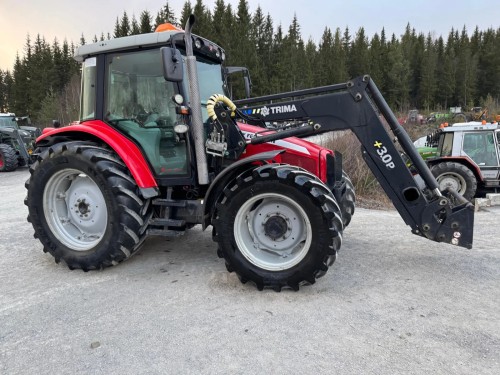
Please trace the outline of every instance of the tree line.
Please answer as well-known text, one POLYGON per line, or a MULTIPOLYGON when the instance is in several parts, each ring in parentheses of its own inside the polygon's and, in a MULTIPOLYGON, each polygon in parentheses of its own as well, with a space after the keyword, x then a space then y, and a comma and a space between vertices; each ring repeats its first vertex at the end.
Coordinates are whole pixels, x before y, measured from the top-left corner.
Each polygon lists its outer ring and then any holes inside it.
MULTIPOLYGON (((187 0, 178 18, 168 2, 154 15, 146 9, 137 18, 124 13, 116 17, 113 33, 94 35, 92 42, 118 37, 151 32, 161 23, 170 22, 182 27, 191 13, 196 16, 195 33, 213 41, 226 49, 227 65, 245 66, 250 69, 253 86, 252 95, 261 95, 344 82, 350 78, 369 73, 393 109, 404 111, 412 107, 426 110, 447 108, 451 106, 475 106, 498 101, 500 94, 500 29, 473 30, 470 36, 468 30, 451 29, 446 37, 418 32, 408 24, 400 36, 386 34, 384 29, 370 37, 361 26, 354 34, 349 28, 326 26, 317 45, 312 39, 304 40, 296 15, 287 30, 274 23, 270 14, 265 15, 260 6, 251 14, 246 0, 240 0, 236 9, 222 0, 216 0, 212 10, 201 0, 193 2, 187 0)), ((38 34, 34 41, 27 37, 22 56, 17 55, 12 71, 0 71, 0 112, 10 111, 20 115, 28 115, 46 125, 50 118, 57 117, 64 123, 77 118, 80 67, 72 57, 77 46, 66 41, 61 44, 56 40, 51 44, 38 34)), ((87 43, 82 34, 79 45, 87 43)))

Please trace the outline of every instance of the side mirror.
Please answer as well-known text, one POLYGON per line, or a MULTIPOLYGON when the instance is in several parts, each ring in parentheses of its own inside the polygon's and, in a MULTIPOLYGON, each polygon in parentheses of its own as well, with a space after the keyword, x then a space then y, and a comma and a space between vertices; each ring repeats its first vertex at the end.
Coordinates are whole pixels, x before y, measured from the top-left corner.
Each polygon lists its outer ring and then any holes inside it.
POLYGON ((162 47, 161 50, 162 61, 163 69, 163 73, 165 80, 173 82, 179 82, 183 80, 183 67, 182 56, 179 50, 169 47, 162 47))
POLYGON ((250 98, 251 94, 251 83, 249 75, 244 75, 244 80, 245 90, 246 98, 250 98))
MULTIPOLYGON (((245 94, 246 98, 249 98, 251 95, 251 87, 252 85, 248 68, 244 67, 239 67, 229 66, 231 67, 226 67, 224 71, 224 80, 227 87, 229 80, 229 76, 234 75, 232 74, 242 73, 243 75, 245 94)), ((229 92, 231 97, 232 95, 232 88, 228 87, 229 92)))

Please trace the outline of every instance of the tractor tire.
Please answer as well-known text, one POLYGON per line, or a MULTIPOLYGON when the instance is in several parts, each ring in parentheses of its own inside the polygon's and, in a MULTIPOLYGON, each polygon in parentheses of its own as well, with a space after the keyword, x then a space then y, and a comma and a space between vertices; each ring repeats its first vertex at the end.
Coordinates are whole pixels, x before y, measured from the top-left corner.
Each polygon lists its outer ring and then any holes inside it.
POLYGON ((466 122, 468 121, 467 116, 463 113, 458 113, 454 115, 452 119, 454 122, 461 123, 466 122))
POLYGON ((300 285, 315 283, 316 279, 324 275, 335 260, 342 241, 343 226, 340 209, 331 191, 316 177, 303 169, 289 165, 269 164, 244 172, 226 186, 218 202, 212 223, 214 228, 214 240, 218 242, 218 255, 224 258, 229 272, 236 272, 241 282, 253 281, 258 289, 271 288, 279 292, 283 287, 298 290, 300 285))
POLYGON ((144 239, 147 225, 145 219, 150 202, 140 198, 137 185, 124 164, 114 152, 87 142, 67 142, 54 145, 40 153, 38 159, 30 168, 31 175, 26 183, 27 195, 25 202, 29 211, 28 221, 32 223, 36 237, 42 242, 45 252, 49 252, 58 264, 62 259, 70 269, 95 270, 115 265, 128 258, 138 250, 144 239))
POLYGON ((431 170, 439 185, 439 189, 442 191, 446 189, 455 190, 467 200, 472 200, 476 194, 477 188, 477 180, 473 172, 469 168, 462 164, 454 162, 441 162, 431 167, 431 170))
POLYGON ((18 157, 15 150, 9 145, 5 144, 0 144, 0 172, 8 172, 16 170, 18 166, 18 157))
POLYGON ((341 208, 342 218, 344 229, 348 226, 351 221, 353 215, 354 215, 356 199, 354 185, 345 171, 343 173, 343 179, 345 182, 345 191, 342 196, 339 202, 340 210, 341 208))

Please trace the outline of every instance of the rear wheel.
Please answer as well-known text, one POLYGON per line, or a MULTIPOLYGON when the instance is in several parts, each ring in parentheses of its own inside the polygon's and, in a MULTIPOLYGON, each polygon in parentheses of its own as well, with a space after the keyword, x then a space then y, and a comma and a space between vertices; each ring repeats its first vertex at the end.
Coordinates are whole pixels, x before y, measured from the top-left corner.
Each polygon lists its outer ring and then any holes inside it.
POLYGON ((443 190, 447 189, 454 190, 468 200, 472 200, 476 193, 477 187, 477 181, 473 172, 468 168, 460 163, 452 162, 443 162, 432 166, 431 170, 439 185, 439 190, 443 190))
POLYGON ((343 228, 339 206, 328 188, 312 174, 296 167, 272 164, 260 167, 243 173, 227 186, 217 206, 216 216, 213 222, 215 238, 219 246, 219 255, 225 259, 228 270, 236 272, 242 282, 253 281, 258 289, 271 288, 279 292, 284 286, 297 290, 301 284, 315 282, 316 278, 324 275, 335 259, 337 251, 341 245, 343 228))
POLYGON ((28 219, 34 227, 35 235, 44 244, 44 251, 52 254, 57 262, 64 260, 70 269, 80 268, 84 270, 99 269, 119 263, 137 251, 144 237, 146 224, 144 220, 148 202, 139 198, 137 186, 127 169, 114 152, 84 142, 70 142, 55 145, 41 153, 38 161, 30 168, 31 176, 26 185, 28 192, 25 202, 29 211, 28 219))
POLYGON ((452 119, 453 119, 454 122, 467 122, 468 119, 467 118, 465 114, 461 113, 458 113, 454 115, 452 119))
POLYGON ((15 150, 11 146, 7 144, 0 144, 0 172, 5 172, 14 171, 18 166, 18 157, 15 150))

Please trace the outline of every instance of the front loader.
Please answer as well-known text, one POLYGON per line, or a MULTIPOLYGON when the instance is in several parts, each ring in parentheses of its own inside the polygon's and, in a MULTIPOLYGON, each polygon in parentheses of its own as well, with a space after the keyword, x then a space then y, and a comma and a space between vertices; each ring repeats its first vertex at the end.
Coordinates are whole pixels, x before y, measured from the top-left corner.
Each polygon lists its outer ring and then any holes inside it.
POLYGON ((37 161, 30 169, 26 201, 35 235, 57 262, 63 260, 70 269, 94 270, 117 264, 133 255, 149 235, 176 236, 199 224, 204 229, 211 226, 218 255, 224 259, 228 270, 236 273, 242 282, 252 281, 259 290, 270 288, 279 291, 283 288, 298 289, 300 285, 313 284, 334 262, 343 240, 343 231, 354 213, 355 199, 353 187, 342 168, 341 154, 296 137, 347 129, 352 130, 361 142, 365 160, 412 232, 435 241, 468 248, 472 246, 473 214, 472 205, 453 192, 440 191, 436 181, 388 107, 373 81, 367 75, 342 84, 239 101, 240 109, 227 96, 225 53, 219 46, 190 32, 195 18, 190 16, 185 31, 168 24, 159 32, 122 38, 80 47, 75 58, 82 63, 82 93, 80 123, 63 128, 46 130, 37 140, 37 161), (394 135, 418 172, 418 177, 410 172, 393 142, 394 135), (296 125, 277 129, 266 128, 267 122, 289 120, 296 125), (392 136, 385 129, 383 120, 389 124, 392 136))

